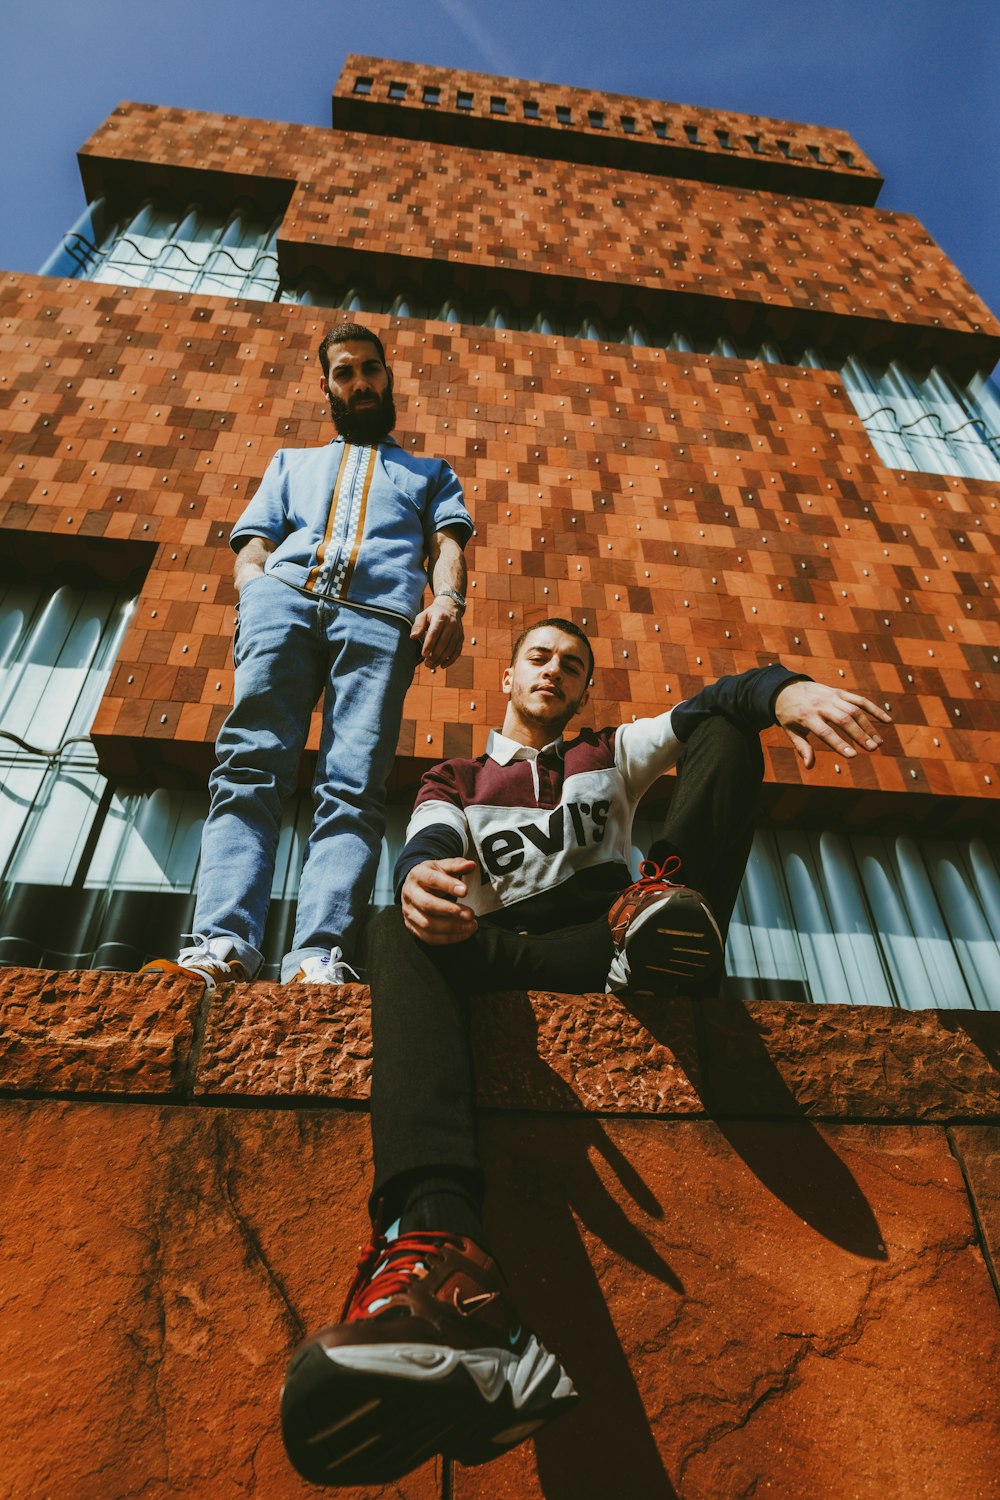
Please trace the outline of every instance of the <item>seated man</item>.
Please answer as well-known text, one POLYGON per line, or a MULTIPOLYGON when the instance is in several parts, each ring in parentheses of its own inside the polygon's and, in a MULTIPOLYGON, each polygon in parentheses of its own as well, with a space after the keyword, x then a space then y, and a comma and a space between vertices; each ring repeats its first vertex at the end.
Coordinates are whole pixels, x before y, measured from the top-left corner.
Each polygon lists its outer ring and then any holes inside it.
POLYGON ((776 664, 719 680, 667 714, 563 740, 563 730, 586 702, 594 658, 587 637, 572 623, 554 617, 522 633, 502 682, 509 699, 502 732, 492 734, 485 755, 439 764, 424 776, 395 876, 399 906, 378 915, 368 929, 374 1058, 371 1108, 375 1185, 370 1201, 375 1231, 338 1324, 323 1329, 295 1351, 283 1391, 284 1442, 295 1466, 313 1482, 337 1485, 387 1483, 437 1452, 465 1463, 481 1462, 511 1448, 577 1399, 561 1364, 519 1321, 484 1233, 467 997, 471 992, 512 987, 577 992, 702 994, 718 988, 725 936, 750 849, 763 764, 758 731, 779 722, 807 768, 815 761, 810 732, 846 757, 882 744, 874 721, 890 722, 888 713, 860 696, 814 683, 776 664), (675 763, 680 773, 663 831, 635 884, 629 869, 633 815, 643 793, 675 763))

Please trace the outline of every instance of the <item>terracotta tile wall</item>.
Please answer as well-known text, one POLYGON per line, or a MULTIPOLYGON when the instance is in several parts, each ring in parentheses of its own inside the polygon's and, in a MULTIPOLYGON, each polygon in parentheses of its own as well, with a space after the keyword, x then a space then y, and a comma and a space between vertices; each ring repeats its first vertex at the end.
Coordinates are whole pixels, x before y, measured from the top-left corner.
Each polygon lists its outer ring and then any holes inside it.
MULTIPOLYGON (((446 673, 419 673, 407 704, 399 753, 422 760, 479 750, 504 708, 498 680, 514 635, 525 622, 558 612, 588 623, 597 654, 592 723, 660 712, 717 676, 775 659, 892 704, 897 723, 883 755, 846 762, 828 754, 806 778, 779 733, 767 736, 768 775, 778 785, 951 795, 995 802, 1000 792, 1000 643, 996 605, 1000 485, 891 471, 880 466, 836 374, 372 316, 396 370, 401 442, 451 459, 476 518, 467 655, 446 673)), ((8 275, 0 280, 0 529, 153 542, 159 546, 94 728, 108 766, 128 766, 133 755, 160 768, 182 758, 203 770, 231 694, 230 641, 233 618, 228 533, 277 446, 321 443, 331 431, 320 397, 315 349, 328 315, 325 311, 8 275)))
POLYGON ((750 315, 768 307, 795 310, 805 318, 845 316, 879 324, 950 330, 979 338, 1000 337, 1000 325, 947 258, 912 216, 572 163, 558 163, 495 152, 129 104, 121 106, 82 148, 81 165, 88 194, 104 191, 131 168, 134 191, 146 193, 150 164, 172 174, 174 190, 184 199, 213 191, 212 180, 198 171, 246 179, 250 197, 257 177, 298 181, 279 237, 286 259, 338 269, 344 256, 392 256, 415 267, 432 262, 574 280, 580 283, 719 300, 750 315))
POLYGON ((787 158, 779 142, 786 142, 794 159, 831 177, 842 174, 879 180, 878 171, 849 134, 843 130, 695 106, 575 88, 550 83, 462 71, 350 53, 334 89, 334 97, 375 104, 388 100, 391 83, 406 84, 406 96, 395 102, 406 113, 436 112, 489 120, 497 126, 525 123, 540 130, 557 122, 556 106, 570 109, 573 124, 565 130, 604 138, 623 135, 622 116, 633 119, 635 141, 660 141, 653 128, 656 121, 667 125, 672 144, 688 145, 684 124, 696 125, 703 153, 728 158, 737 155, 754 161, 761 156, 787 158), (440 89, 439 105, 424 104, 424 87, 440 89), (358 77, 372 80, 371 92, 364 96, 354 91, 358 77), (498 115, 490 106, 494 96, 505 99, 508 113, 498 115), (523 106, 526 101, 538 103, 538 120, 526 117, 523 106), (460 91, 473 97, 470 108, 459 110, 456 100, 460 91), (732 148, 722 147, 715 131, 728 132, 732 148), (591 110, 603 114, 604 128, 590 122, 591 110), (757 137, 761 151, 755 153, 747 137, 757 137), (838 155, 838 150, 850 153, 850 168, 838 155), (808 148, 819 148, 818 160, 808 148))

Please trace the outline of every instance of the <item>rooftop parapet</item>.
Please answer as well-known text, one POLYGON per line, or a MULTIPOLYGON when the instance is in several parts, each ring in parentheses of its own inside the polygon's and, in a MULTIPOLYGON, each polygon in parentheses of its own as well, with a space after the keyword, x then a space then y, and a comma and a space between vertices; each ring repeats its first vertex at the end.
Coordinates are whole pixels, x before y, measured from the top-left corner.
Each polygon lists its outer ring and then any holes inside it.
POLYGON ((850 135, 839 129, 507 77, 352 54, 348 56, 333 92, 332 123, 337 128, 479 147, 737 186, 745 186, 845 203, 874 205, 884 179, 850 135))

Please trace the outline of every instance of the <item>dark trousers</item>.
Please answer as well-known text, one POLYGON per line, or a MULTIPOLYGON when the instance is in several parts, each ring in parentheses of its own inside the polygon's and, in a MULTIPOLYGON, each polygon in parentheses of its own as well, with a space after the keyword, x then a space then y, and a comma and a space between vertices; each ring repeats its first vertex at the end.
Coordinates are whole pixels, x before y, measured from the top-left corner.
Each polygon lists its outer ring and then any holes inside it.
MULTIPOLYGON (((368 969, 372 1000, 373 1066, 371 1108, 374 1160, 373 1208, 381 1200, 390 1219, 397 1213, 392 1181, 426 1170, 457 1169, 478 1174, 474 1078, 467 997, 474 992, 509 988, 581 993, 603 991, 614 947, 606 917, 544 934, 524 935, 482 920, 474 937, 455 945, 427 946, 406 929, 399 907, 378 913, 368 928, 368 969)), ((658 861, 673 851, 682 858, 681 880, 704 894, 725 936, 750 851, 763 765, 758 737, 717 716, 699 726, 685 748, 663 831, 648 853, 658 861)))

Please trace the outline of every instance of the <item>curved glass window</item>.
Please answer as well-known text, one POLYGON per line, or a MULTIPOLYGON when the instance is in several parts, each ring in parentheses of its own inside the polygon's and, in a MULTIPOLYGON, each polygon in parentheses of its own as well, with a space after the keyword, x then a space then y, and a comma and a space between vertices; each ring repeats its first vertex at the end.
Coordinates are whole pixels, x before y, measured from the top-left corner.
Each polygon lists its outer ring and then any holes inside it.
POLYGON ((115 219, 105 204, 93 204, 45 265, 43 274, 67 274, 98 282, 267 300, 275 299, 279 288, 277 237, 280 220, 263 221, 249 205, 226 216, 209 212, 194 204, 181 214, 149 199, 134 213, 115 219))
POLYGON ((858 356, 851 356, 841 368, 845 387, 882 461, 894 468, 993 480, 1000 478, 1000 402, 988 378, 978 375, 968 389, 962 389, 946 370, 936 366, 922 378, 898 360, 883 368, 874 366, 858 356))
MULTIPOLYGON (((918 840, 906 835, 873 837, 769 828, 757 833, 728 936, 726 992, 734 997, 795 998, 827 1003, 878 1004, 901 1007, 1000 1009, 1000 849, 979 840, 918 840)), ((651 819, 639 818, 633 836, 648 845, 659 829, 651 819)))

